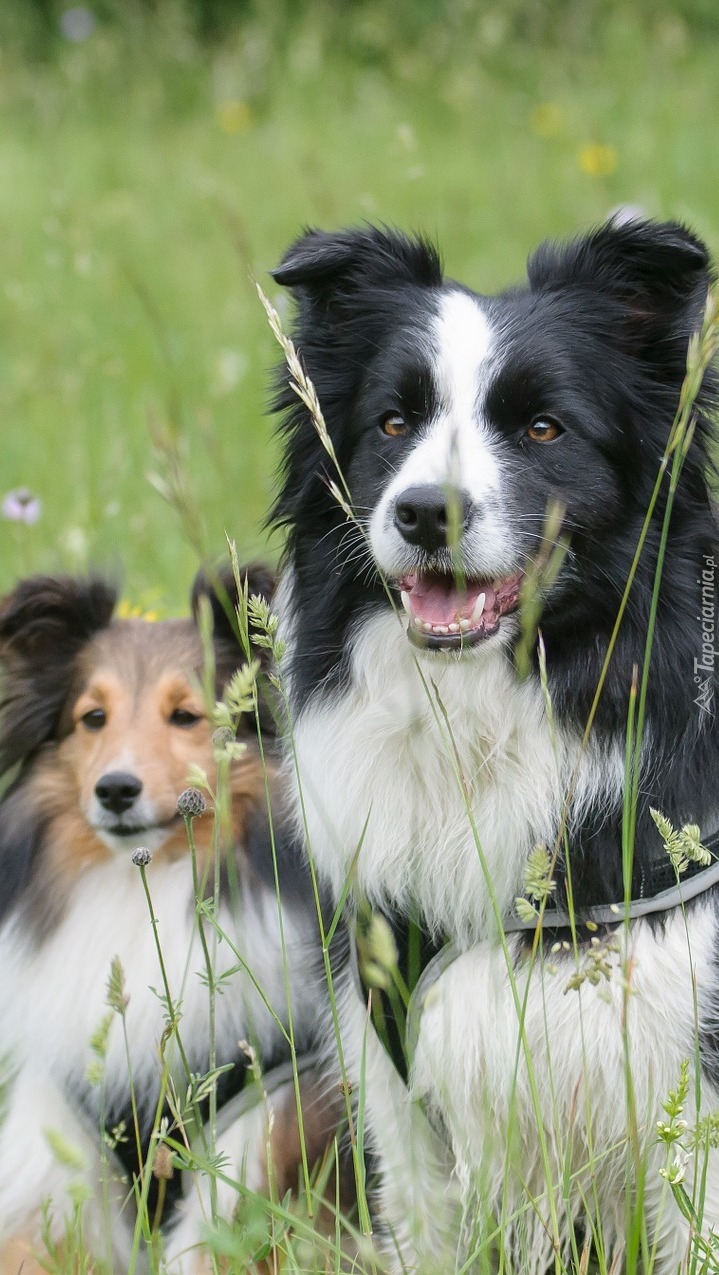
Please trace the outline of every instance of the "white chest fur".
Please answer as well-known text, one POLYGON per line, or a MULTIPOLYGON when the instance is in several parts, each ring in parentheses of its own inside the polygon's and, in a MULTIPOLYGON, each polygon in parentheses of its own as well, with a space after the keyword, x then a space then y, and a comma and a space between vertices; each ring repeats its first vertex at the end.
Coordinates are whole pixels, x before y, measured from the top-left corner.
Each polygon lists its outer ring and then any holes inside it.
MULTIPOLYGON (((83 1085, 86 1068, 92 1056, 89 1041, 107 1012, 107 983, 113 956, 121 960, 127 996, 126 1028, 135 1086, 140 1102, 153 1102, 162 1065, 159 1050, 167 1013, 157 947, 139 871, 126 858, 90 868, 78 879, 67 911, 55 930, 39 945, 11 919, 0 932, 0 954, 4 975, 0 989, 0 1010, 4 1044, 17 1050, 19 1057, 45 1058, 57 1082, 83 1085)), ((206 1070, 209 1045, 209 993, 194 904, 191 862, 184 858, 174 863, 152 865, 147 874, 154 917, 173 1004, 180 1014, 179 1032, 192 1069, 206 1070)), ((219 924, 248 963, 268 1000, 284 1018, 286 1000, 275 894, 264 891, 230 909, 222 907, 219 924)), ((215 998, 217 1054, 221 1061, 238 1056, 240 1038, 250 1039, 269 1050, 277 1030, 248 979, 235 975, 215 998)), ((107 1058, 107 1102, 127 1102, 127 1063, 121 1022, 114 1016, 107 1058)), ((236 953, 208 927, 208 941, 217 975, 237 965, 236 953)), ((285 915, 286 935, 291 948, 301 941, 290 916, 285 915)), ((301 985, 292 989, 300 1001, 306 994, 301 985)))
POLYGON ((314 702, 295 723, 296 760, 305 805, 311 849, 321 870, 339 895, 361 839, 357 868, 358 886, 376 903, 388 898, 400 906, 411 898, 430 924, 461 937, 485 932, 493 911, 487 877, 501 911, 521 888, 527 855, 538 841, 551 841, 556 833, 571 747, 563 736, 553 745, 540 688, 533 682, 520 683, 499 646, 462 660, 448 655, 417 657, 395 615, 382 615, 363 624, 354 644, 351 687, 333 700, 314 702))

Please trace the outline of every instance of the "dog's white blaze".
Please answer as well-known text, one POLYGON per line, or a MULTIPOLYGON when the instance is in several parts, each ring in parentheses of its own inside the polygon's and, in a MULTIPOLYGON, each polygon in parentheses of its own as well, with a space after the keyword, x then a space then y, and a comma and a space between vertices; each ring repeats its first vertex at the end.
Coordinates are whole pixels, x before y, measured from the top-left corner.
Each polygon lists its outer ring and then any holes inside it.
MULTIPOLYGON (((44 1126, 62 1132, 73 1142, 75 1127, 94 1129, 96 1146, 97 1126, 90 1114, 74 1108, 70 1095, 78 1086, 87 1093, 86 1068, 92 1058, 89 1040, 107 1013, 107 985, 112 957, 120 957, 129 999, 125 1017, 137 1103, 144 1109, 155 1100, 161 1068, 159 1046, 165 1025, 162 977, 140 873, 127 859, 116 859, 93 868, 79 879, 68 907, 56 929, 40 944, 11 918, 0 931, 0 1018, 3 1050, 18 1069, 19 1079, 10 1096, 11 1119, 0 1127, 0 1220, 9 1231, 26 1223, 43 1198, 40 1159, 37 1180, 25 1170, 32 1161, 31 1142, 42 1143, 44 1126), (33 1080, 47 1094, 19 1137, 17 1122, 23 1120, 24 1103, 32 1104, 33 1080)), ((195 918, 191 862, 186 857, 174 863, 151 865, 147 875, 171 996, 181 1007, 180 1035, 192 1069, 201 1074, 206 1068, 209 1043, 209 994, 204 979, 205 966, 195 918)), ((265 996, 282 1019, 286 1017, 286 997, 275 895, 270 889, 254 891, 240 914, 222 907, 219 922, 247 963, 265 996)), ((277 1028, 250 980, 236 973, 216 999, 216 1036, 218 1060, 238 1057, 241 1038, 256 1044, 260 1056, 271 1057, 278 1037, 277 1028)), ((284 917, 293 1010, 304 1023, 314 1020, 316 998, 301 957, 306 947, 306 926, 286 907, 284 917)), ((109 1037, 105 1084, 106 1106, 129 1107, 127 1065, 121 1020, 114 1014, 109 1037)), ((103 1236, 95 1150, 87 1159, 86 1180, 96 1197, 90 1212, 103 1236)), ((232 949, 220 941, 213 967, 218 975, 238 963, 232 949)), ((173 1071, 182 1093, 186 1082, 176 1052, 173 1071)), ((58 1199, 54 1234, 63 1233, 62 1201, 58 1199)), ((47 1170, 50 1194, 63 1174, 47 1170)))
MULTIPOLYGON (((436 350, 434 373, 440 397, 441 410, 454 419, 458 428, 476 419, 481 384, 493 352, 494 336, 487 318, 476 299, 464 292, 457 290, 442 295, 439 311, 434 321, 432 330, 433 344, 436 350)), ((488 461, 488 474, 484 477, 489 488, 495 478, 492 464, 488 461)))
POLYGON ((427 484, 452 487, 467 493, 477 512, 476 524, 466 536, 465 550, 476 574, 499 575, 514 568, 514 534, 502 508, 502 461, 497 442, 483 420, 483 394, 493 362, 495 338, 490 325, 478 302, 466 293, 454 290, 443 295, 430 332, 429 356, 440 405, 433 420, 422 430, 413 448, 384 491, 370 522, 370 541, 379 566, 391 577, 400 570, 408 547, 394 525, 395 501, 407 487, 427 484))

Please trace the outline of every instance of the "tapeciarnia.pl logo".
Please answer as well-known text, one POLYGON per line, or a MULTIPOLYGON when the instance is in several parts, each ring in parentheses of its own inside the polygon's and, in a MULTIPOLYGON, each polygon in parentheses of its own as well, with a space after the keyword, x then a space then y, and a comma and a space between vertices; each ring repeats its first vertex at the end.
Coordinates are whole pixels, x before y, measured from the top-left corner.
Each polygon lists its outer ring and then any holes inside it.
POLYGON ((701 613, 697 618, 701 626, 701 659, 694 658, 694 681, 698 689, 694 702, 701 711, 713 712, 714 686, 713 688, 715 661, 717 656, 714 643, 716 630, 715 621, 716 610, 715 601, 715 562, 713 556, 704 555, 704 568, 698 581, 701 586, 701 613))

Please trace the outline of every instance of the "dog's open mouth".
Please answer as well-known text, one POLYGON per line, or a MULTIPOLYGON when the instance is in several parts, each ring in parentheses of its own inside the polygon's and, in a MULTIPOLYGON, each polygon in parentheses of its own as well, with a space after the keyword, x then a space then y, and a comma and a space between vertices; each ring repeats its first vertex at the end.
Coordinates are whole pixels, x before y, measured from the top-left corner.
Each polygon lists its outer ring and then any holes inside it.
POLYGON ((519 571, 511 576, 498 580, 460 580, 453 575, 437 573, 409 573, 398 581, 402 603, 409 616, 408 636, 415 645, 431 650, 451 650, 472 646, 496 633, 502 617, 517 609, 523 572, 519 571))

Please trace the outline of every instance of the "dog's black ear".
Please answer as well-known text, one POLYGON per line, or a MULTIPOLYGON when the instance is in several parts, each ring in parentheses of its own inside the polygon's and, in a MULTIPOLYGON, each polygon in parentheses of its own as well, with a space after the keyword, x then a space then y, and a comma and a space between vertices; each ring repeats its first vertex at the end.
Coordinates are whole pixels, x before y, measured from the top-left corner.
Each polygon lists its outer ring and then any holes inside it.
MULTIPOLYGON (((212 612, 216 660, 217 685, 220 693, 238 667, 245 662, 245 648, 239 637, 237 620, 238 592, 231 564, 224 563, 215 570, 200 569, 193 583, 191 595, 192 614, 197 621, 202 596, 208 599, 212 612)), ((242 565, 239 572, 243 590, 246 582, 248 599, 258 595, 271 605, 276 587, 276 576, 270 567, 265 564, 242 565)), ((274 701, 265 675, 259 678, 258 706, 262 733, 270 737, 276 733, 274 701)), ((253 657, 259 660, 262 676, 268 672, 271 662, 271 654, 266 645, 256 643, 255 638, 260 635, 258 627, 249 621, 248 628, 253 657)), ((249 729, 254 730, 255 722, 248 722, 249 729)))
POLYGON ((696 312, 695 321, 699 318, 711 277, 709 253, 705 245, 690 231, 678 223, 631 220, 621 223, 611 220, 590 234, 563 245, 544 243, 528 261, 528 275, 531 288, 536 291, 550 291, 574 287, 613 298, 625 305, 635 325, 661 326, 676 319, 688 309, 696 312))
MULTIPOLYGON (((213 632, 217 640, 240 646, 236 615, 239 598, 231 563, 223 563, 215 569, 200 568, 193 583, 190 597, 192 615, 197 621, 201 597, 207 598, 211 608, 213 623, 213 632)), ((239 573, 243 588, 246 580, 248 597, 259 596, 271 603, 276 587, 276 578, 269 565, 252 563, 246 566, 242 565, 239 573)), ((254 630, 250 624, 250 639, 254 630)))
POLYGON ((280 265, 272 274, 276 282, 311 297, 317 303, 350 297, 366 287, 390 287, 402 283, 424 287, 437 286, 442 282, 441 264, 436 248, 420 235, 412 236, 384 227, 367 227, 328 233, 310 228, 289 248, 280 265))
POLYGON ((0 661, 4 670, 0 735, 0 773, 32 753, 54 734, 71 685, 76 657, 86 642, 110 623, 117 598, 117 588, 106 580, 96 577, 85 579, 66 577, 37 576, 21 581, 12 592, 0 601, 0 661))
MULTIPOLYGON (((278 283, 292 290, 297 303, 292 337, 306 373, 314 386, 340 468, 346 464, 350 435, 345 428, 348 412, 371 362, 380 355, 392 330, 407 314, 405 291, 427 290, 443 281, 437 250, 419 235, 414 237, 383 227, 368 226, 330 233, 310 229, 291 246, 273 276, 278 283)), ((277 370, 272 408, 282 414, 282 428, 290 444, 285 450, 283 487, 268 519, 268 525, 293 526, 302 511, 324 523, 342 516, 326 481, 330 465, 306 404, 299 402, 284 362, 277 370)), ((328 542, 328 552, 336 552, 328 542)))
POLYGON ((117 599, 117 588, 106 580, 96 577, 81 579, 70 577, 34 576, 20 582, 12 592, 0 601, 0 658, 11 665, 18 660, 28 661, 69 652, 71 657, 97 632, 109 624, 117 599))
POLYGON ((216 567, 200 568, 193 582, 190 597, 191 613, 197 623, 202 599, 207 599, 211 610, 213 625, 213 634, 215 639, 239 645, 236 614, 238 596, 231 565, 223 562, 216 567))

